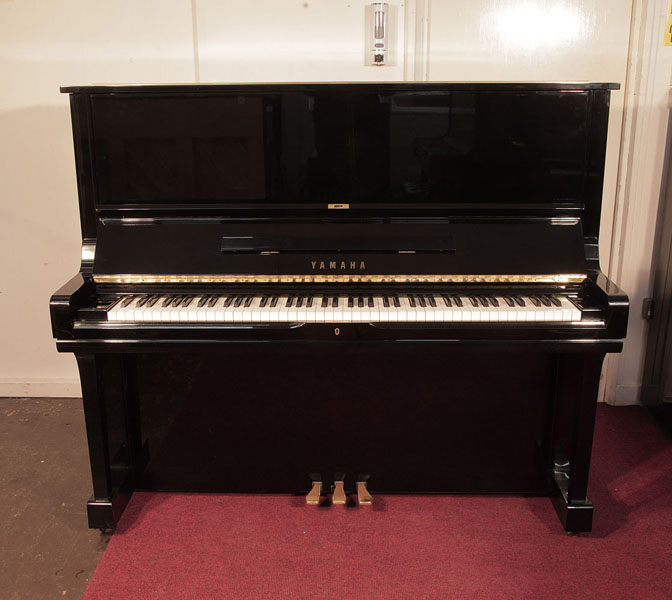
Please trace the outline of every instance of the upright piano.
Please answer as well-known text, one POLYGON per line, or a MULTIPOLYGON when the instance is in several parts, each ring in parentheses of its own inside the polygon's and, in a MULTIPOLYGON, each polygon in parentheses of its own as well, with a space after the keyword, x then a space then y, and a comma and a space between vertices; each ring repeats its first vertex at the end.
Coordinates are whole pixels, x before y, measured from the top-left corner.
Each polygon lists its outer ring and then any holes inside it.
POLYGON ((610 93, 618 85, 598 83, 307 83, 67 87, 70 98, 83 244, 80 273, 53 295, 49 306, 58 351, 75 353, 80 373, 93 484, 87 512, 91 528, 114 528, 134 490, 194 492, 307 494, 310 502, 342 501, 349 494, 363 505, 378 493, 515 494, 550 496, 566 532, 591 531, 593 509, 587 491, 600 372, 606 352, 620 352, 627 326, 628 297, 599 270, 598 243, 610 93))

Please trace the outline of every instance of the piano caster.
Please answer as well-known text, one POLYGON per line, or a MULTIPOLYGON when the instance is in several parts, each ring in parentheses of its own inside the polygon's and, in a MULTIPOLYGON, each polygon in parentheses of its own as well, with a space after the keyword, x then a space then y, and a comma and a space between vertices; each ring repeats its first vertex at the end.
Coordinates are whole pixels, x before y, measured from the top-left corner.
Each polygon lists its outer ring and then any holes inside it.
POLYGON ((373 500, 371 494, 368 492, 366 479, 362 481, 357 481, 357 486, 358 505, 371 505, 373 500))
MULTIPOLYGON (((306 496, 306 505, 319 505, 321 500, 322 492, 322 481, 316 480, 314 476, 310 476, 313 480, 312 483, 312 487, 310 491, 306 496)), ((317 476, 319 479, 320 477, 318 474, 317 476)))
POLYGON ((334 485, 332 497, 332 504, 337 505, 345 505, 347 502, 347 498, 344 487, 344 474, 340 473, 334 476, 334 485))

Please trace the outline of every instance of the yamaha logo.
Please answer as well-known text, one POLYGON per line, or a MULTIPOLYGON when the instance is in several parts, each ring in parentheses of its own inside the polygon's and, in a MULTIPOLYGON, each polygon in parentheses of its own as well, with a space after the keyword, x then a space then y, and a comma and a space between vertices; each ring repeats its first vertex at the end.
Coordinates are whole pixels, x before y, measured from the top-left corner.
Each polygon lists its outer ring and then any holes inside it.
POLYGON ((338 261, 335 260, 331 261, 311 261, 312 270, 325 271, 347 270, 352 271, 357 270, 361 271, 366 269, 365 261, 359 261, 351 260, 347 261, 343 260, 338 261))

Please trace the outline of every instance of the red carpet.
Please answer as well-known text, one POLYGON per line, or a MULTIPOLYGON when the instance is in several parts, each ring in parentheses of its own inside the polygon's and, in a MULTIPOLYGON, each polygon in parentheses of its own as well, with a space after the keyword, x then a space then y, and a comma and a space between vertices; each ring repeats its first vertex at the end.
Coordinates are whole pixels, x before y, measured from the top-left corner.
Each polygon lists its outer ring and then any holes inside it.
POLYGON ((599 407, 591 488, 596 510, 593 533, 570 537, 563 535, 549 499, 508 497, 374 497, 374 507, 305 507, 303 499, 284 496, 248 496, 139 493, 135 494, 88 587, 84 600, 121 599, 222 599, 301 598, 406 599, 410 598, 473 599, 545 599, 549 598, 630 599, 672 599, 672 442, 640 407, 599 407))

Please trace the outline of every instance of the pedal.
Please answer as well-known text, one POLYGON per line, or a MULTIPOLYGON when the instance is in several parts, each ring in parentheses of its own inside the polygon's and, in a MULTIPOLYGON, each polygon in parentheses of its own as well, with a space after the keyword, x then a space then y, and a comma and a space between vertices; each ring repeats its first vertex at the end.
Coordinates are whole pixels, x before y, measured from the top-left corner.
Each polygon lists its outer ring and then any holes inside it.
POLYGON ((371 505, 373 500, 371 495, 368 491, 367 486, 367 481, 357 481, 357 487, 358 505, 371 505))
POLYGON ((306 504, 311 505, 319 505, 322 494, 322 481, 318 480, 320 478, 319 473, 316 477, 311 474, 312 483, 312 487, 310 491, 306 496, 306 504))
POLYGON ((347 501, 347 497, 344 488, 344 475, 339 473, 334 476, 334 486, 332 498, 332 504, 337 505, 345 505, 347 501))

